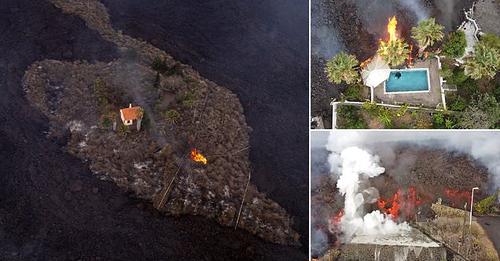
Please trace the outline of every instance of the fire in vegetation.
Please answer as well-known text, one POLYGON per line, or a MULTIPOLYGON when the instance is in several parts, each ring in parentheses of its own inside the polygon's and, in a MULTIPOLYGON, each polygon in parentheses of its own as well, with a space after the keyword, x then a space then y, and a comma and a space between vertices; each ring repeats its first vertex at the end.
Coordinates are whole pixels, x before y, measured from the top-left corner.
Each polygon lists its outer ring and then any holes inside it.
POLYGON ((397 27, 398 21, 395 15, 389 19, 387 26, 387 31, 390 38, 386 41, 381 39, 379 48, 377 52, 388 64, 396 66, 402 64, 406 60, 408 60, 408 64, 411 64, 413 59, 412 56, 412 46, 410 46, 402 39, 398 37, 397 27))
POLYGON ((341 220, 344 214, 344 209, 341 209, 340 211, 331 217, 329 224, 330 231, 335 231, 339 229, 339 227, 341 220))
POLYGON ((390 216, 394 220, 398 220, 401 215, 408 219, 415 216, 416 207, 423 203, 418 196, 415 187, 409 187, 406 191, 400 188, 393 196, 388 199, 379 198, 377 204, 380 210, 390 216))
POLYGON ((387 29, 390 37, 389 40, 390 42, 398 40, 396 32, 397 26, 397 20, 396 16, 393 16, 393 17, 389 19, 389 24, 388 22, 387 29))
POLYGON ((208 162, 205 156, 200 153, 199 153, 197 149, 192 149, 191 151, 191 155, 190 155, 192 160, 196 162, 201 163, 204 165, 206 165, 208 162))

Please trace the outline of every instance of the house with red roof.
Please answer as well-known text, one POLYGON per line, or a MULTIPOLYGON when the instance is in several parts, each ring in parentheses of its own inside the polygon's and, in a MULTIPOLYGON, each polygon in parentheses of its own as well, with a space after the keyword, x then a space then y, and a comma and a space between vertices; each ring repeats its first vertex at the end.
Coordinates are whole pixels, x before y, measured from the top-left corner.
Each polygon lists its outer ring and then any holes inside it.
POLYGON ((120 109, 120 116, 123 124, 127 126, 129 126, 135 123, 137 124, 137 130, 139 131, 141 127, 141 122, 144 114, 144 110, 139 106, 136 106, 132 107, 132 104, 129 104, 129 107, 127 108, 120 109))

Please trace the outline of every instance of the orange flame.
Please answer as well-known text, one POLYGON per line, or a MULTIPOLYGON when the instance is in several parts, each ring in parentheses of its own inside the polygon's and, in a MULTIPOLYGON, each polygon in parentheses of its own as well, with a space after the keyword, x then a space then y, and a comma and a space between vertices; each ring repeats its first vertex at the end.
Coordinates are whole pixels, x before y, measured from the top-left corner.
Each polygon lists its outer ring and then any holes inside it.
POLYGON ((335 214, 336 215, 331 216, 328 223, 328 227, 330 231, 331 232, 333 233, 340 232, 340 223, 344 214, 344 209, 342 209, 335 214))
POLYGON ((206 165, 208 162, 205 156, 204 156, 196 150, 198 149, 192 149, 191 152, 191 159, 196 162, 202 163, 202 164, 206 165))
POLYGON ((400 214, 403 214, 406 218, 413 216, 415 212, 415 207, 423 203, 417 197, 416 189, 413 187, 409 187, 407 191, 405 192, 400 189, 388 200, 384 200, 383 198, 379 198, 377 204, 380 210, 385 213, 391 216, 395 220, 399 218, 400 214))
POLYGON ((336 225, 340 224, 342 218, 344 214, 344 209, 341 209, 332 219, 333 223, 336 225))
POLYGON ((396 16, 393 16, 393 17, 389 19, 389 24, 388 22, 387 29, 390 37, 389 39, 390 43, 392 41, 395 41, 397 38, 396 30, 397 26, 397 20, 396 16))

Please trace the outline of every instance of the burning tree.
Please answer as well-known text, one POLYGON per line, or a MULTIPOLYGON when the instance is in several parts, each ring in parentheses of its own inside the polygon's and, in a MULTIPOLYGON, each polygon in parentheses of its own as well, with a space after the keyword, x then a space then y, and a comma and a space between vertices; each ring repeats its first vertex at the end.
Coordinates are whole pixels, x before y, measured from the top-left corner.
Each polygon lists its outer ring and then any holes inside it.
POLYGON ((389 41, 385 42, 381 40, 380 42, 380 46, 377 52, 386 62, 392 66, 397 66, 403 64, 407 58, 410 54, 409 45, 402 40, 397 37, 396 29, 397 25, 397 21, 396 17, 392 17, 389 21, 387 28, 389 35, 389 41))

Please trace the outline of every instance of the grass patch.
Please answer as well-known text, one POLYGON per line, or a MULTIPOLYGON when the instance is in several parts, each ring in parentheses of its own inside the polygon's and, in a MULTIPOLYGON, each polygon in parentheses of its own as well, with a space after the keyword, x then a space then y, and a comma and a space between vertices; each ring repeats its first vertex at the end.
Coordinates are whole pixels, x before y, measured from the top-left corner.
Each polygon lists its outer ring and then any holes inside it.
POLYGON ((337 110, 338 126, 339 128, 346 129, 365 129, 368 127, 361 114, 361 109, 355 106, 345 105, 340 105, 337 110))

